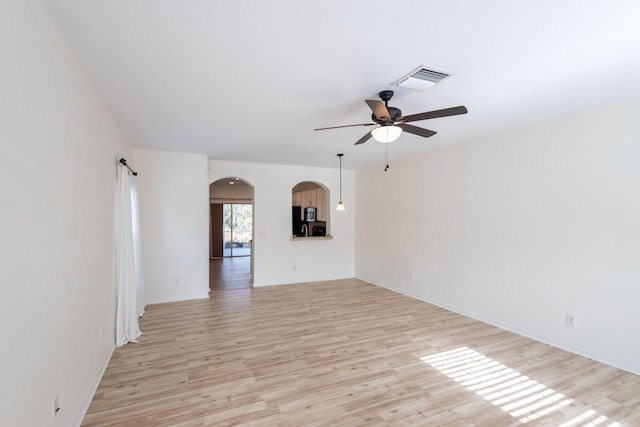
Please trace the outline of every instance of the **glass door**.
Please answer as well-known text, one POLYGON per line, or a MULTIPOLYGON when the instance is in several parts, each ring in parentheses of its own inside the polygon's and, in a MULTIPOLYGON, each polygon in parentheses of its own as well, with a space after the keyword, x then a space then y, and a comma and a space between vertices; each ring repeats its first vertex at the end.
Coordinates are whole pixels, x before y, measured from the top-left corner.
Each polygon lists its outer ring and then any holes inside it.
POLYGON ((228 257, 251 256, 252 230, 252 221, 253 217, 252 210, 252 204, 223 204, 223 225, 224 245, 223 256, 228 257))

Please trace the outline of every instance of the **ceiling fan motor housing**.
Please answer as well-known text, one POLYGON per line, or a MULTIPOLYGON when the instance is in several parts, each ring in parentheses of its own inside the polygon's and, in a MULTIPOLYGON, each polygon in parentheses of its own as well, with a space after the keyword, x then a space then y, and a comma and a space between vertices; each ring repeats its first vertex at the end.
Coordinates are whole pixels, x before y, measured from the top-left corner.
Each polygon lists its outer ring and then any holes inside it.
POLYGON ((393 107, 387 107, 390 117, 389 119, 384 118, 380 119, 375 116, 375 113, 372 113, 371 117, 373 121, 379 124, 384 126, 387 125, 393 125, 393 124, 396 120, 402 116, 402 113, 400 109, 393 107))
POLYGON ((385 106, 390 116, 389 118, 383 117, 376 117, 375 112, 371 116, 373 121, 383 126, 392 126, 398 118, 402 116, 401 110, 397 108, 388 106, 388 101, 394 96, 394 91, 390 90, 385 90, 378 93, 380 98, 385 104, 385 106))
POLYGON ((394 93, 394 91, 390 90, 386 90, 379 92, 379 95, 380 99, 386 103, 387 102, 393 97, 394 93))

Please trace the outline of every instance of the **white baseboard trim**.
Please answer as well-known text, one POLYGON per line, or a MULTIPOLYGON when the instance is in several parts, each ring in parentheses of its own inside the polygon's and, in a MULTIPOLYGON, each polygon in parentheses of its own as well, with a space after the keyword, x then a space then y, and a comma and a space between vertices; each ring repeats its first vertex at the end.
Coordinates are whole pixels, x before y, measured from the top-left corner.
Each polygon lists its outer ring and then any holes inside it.
POLYGON ((369 283, 439 307, 497 327, 537 341, 599 362, 640 376, 640 367, 617 359, 576 347, 566 343, 522 329, 514 325, 496 320, 440 301, 428 299, 416 294, 369 280, 362 278, 359 279, 369 283))
POLYGON ((83 402, 72 421, 71 426, 81 427, 80 426, 88 410, 92 400, 97 390, 101 380, 104 374, 115 349, 115 343, 112 343, 105 353, 102 361, 97 373, 92 382, 89 389, 86 394, 83 402))
POLYGON ((181 296, 177 298, 162 299, 156 300, 146 301, 146 306, 150 305, 170 303, 203 299, 208 299, 209 297, 208 291, 208 287, 206 293, 202 294, 191 295, 185 296, 181 296))

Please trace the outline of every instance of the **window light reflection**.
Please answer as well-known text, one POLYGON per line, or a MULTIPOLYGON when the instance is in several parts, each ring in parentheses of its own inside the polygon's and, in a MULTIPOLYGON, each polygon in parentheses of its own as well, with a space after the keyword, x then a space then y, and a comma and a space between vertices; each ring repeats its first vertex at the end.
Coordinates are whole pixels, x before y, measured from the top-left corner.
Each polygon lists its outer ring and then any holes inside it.
MULTIPOLYGON (((456 349, 422 357, 420 359, 499 408, 524 423, 534 420, 560 409, 572 403, 572 399, 506 366, 467 347, 461 347, 456 349)), ((598 414, 595 410, 589 410, 581 415, 564 423, 559 427, 586 426, 596 426, 608 422, 608 427, 618 427, 621 423, 609 421, 607 416, 598 414)))

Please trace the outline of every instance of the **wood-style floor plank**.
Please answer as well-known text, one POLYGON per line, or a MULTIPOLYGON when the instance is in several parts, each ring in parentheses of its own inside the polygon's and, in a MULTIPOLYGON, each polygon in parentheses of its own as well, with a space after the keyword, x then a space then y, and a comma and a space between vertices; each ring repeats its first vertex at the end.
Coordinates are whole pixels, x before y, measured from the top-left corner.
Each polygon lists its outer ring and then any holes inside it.
POLYGON ((640 377, 552 347, 355 279, 293 285, 213 291, 209 299, 152 305, 141 320, 142 337, 139 342, 116 349, 84 420, 83 426, 383 426, 485 426, 550 425, 570 427, 591 425, 614 426, 640 426, 640 377))

